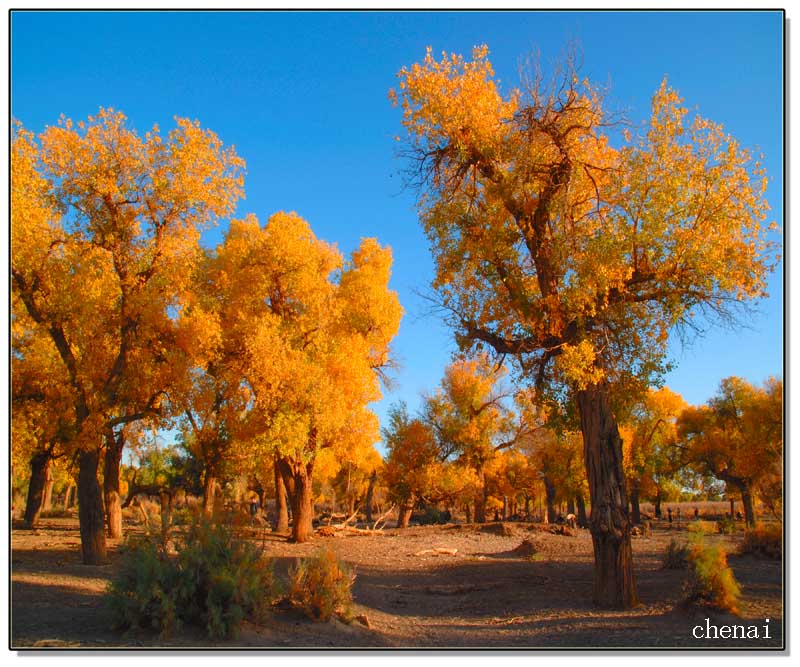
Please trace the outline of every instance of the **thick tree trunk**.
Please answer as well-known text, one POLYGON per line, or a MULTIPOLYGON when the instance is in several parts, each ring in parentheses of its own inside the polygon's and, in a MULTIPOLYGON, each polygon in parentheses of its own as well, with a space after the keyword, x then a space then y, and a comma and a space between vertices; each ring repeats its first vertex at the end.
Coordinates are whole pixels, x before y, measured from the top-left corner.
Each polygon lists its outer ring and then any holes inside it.
POLYGON ((470 505, 467 503, 464 508, 465 512, 465 522, 468 524, 472 523, 472 515, 470 505))
POLYGON ((641 516, 639 494, 639 481, 634 481, 631 485, 631 497, 630 501, 631 505, 631 511, 632 523, 636 525, 641 524, 641 516))
POLYGON ((654 513, 656 518, 662 518, 661 501, 661 492, 660 488, 658 488, 654 503, 654 513))
POLYGON ((370 476, 369 483, 366 495, 365 504, 366 519, 367 523, 372 523, 372 510, 374 491, 377 479, 377 470, 374 470, 370 476))
POLYGON ((280 470, 285 485, 289 495, 292 511, 292 524, 291 541, 298 543, 307 542, 310 538, 313 531, 313 460, 305 464, 293 462, 286 458, 281 458, 279 462, 280 470))
POLYGON ((502 517, 503 521, 507 520, 509 516, 509 504, 508 497, 504 495, 503 498, 503 506, 502 517))
POLYGON ((101 490, 97 475, 99 460, 99 450, 81 451, 79 458, 78 495, 80 529, 83 563, 89 565, 100 565, 106 562, 106 543, 104 526, 105 525, 101 490))
POLYGON ((285 534, 289 532, 289 523, 288 508, 286 496, 286 488, 279 467, 277 456, 274 463, 274 471, 276 495, 275 496, 275 519, 273 529, 275 533, 285 534))
POLYGON ((216 478, 207 471, 206 472, 204 483, 203 504, 203 513, 208 518, 212 517, 214 512, 216 478))
POLYGON ((575 515, 575 505, 574 498, 570 497, 567 501, 567 514, 570 514, 575 515))
POLYGON ((555 523, 556 521, 557 515, 555 507, 556 488, 551 479, 548 475, 544 475, 543 479, 546 497, 546 514, 544 523, 555 523))
POLYGON ((398 516, 397 528, 406 528, 408 527, 412 512, 412 505, 408 502, 404 502, 406 503, 401 504, 399 509, 398 516))
POLYGON ((584 453, 592 507, 590 522, 595 557, 593 600, 598 606, 627 609, 639 604, 633 575, 628 504, 622 458, 622 443, 611 407, 609 387, 605 380, 577 392, 577 400, 584 443, 584 453))
POLYGON ((38 522, 43 503, 45 489, 47 482, 47 474, 50 469, 51 457, 49 452, 38 452, 30 458, 30 465, 31 475, 29 484, 24 517, 24 526, 29 529, 34 528, 38 522))
POLYGON ((584 498, 581 494, 576 497, 577 513, 577 522, 579 527, 584 528, 588 528, 588 523, 584 498))
POLYGON ((124 442, 123 434, 116 435, 110 431, 106 436, 106 447, 104 459, 103 491, 104 495, 106 518, 109 535, 112 539, 122 539, 122 512, 120 490, 120 466, 124 442))
POLYGON ((743 489, 741 493, 746 523, 749 528, 755 527, 756 520, 755 517, 754 504, 752 492, 748 489, 743 489))
POLYGON ((732 496, 729 497, 730 514, 730 518, 733 519, 735 518, 735 505, 734 500, 732 496))

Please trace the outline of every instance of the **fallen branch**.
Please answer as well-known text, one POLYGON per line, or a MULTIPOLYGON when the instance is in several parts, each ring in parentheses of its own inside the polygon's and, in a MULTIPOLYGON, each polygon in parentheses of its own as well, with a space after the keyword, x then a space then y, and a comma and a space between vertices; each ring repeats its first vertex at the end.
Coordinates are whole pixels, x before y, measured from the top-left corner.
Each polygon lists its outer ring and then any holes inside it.
POLYGON ((373 525, 372 530, 376 530, 379 523, 384 522, 388 516, 395 508, 395 503, 388 510, 377 519, 373 525))
POLYGON ((341 523, 334 526, 335 529, 341 529, 346 528, 349 523, 356 517, 359 511, 358 506, 353 513, 341 523))
POLYGON ((457 548, 435 548, 431 549, 425 549, 421 551, 412 554, 417 557, 429 555, 438 555, 442 554, 454 556, 457 554, 458 550, 457 548))

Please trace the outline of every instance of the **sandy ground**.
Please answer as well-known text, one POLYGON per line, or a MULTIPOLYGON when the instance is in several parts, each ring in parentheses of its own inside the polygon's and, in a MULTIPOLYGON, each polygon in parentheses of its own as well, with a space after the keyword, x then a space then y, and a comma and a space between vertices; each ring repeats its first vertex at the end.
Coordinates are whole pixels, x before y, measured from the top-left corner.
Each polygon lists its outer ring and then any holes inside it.
MULTIPOLYGON (((253 531, 252 536, 274 560, 277 576, 284 576, 292 562, 328 546, 353 567, 357 576, 352 590, 357 613, 366 615, 367 623, 313 623, 292 610, 279 607, 264 626, 245 625, 239 639, 214 645, 228 647, 529 647, 710 647, 779 648, 782 644, 782 563, 733 554, 728 558, 743 591, 740 617, 681 606, 684 571, 661 569, 661 556, 671 537, 686 538, 684 531, 656 522, 651 538, 633 538, 635 569, 641 606, 626 612, 597 610, 591 603, 593 567, 591 536, 581 529, 574 536, 552 535, 531 524, 448 525, 385 530, 375 535, 354 534, 315 538, 311 543, 296 545, 266 531, 253 531), (710 616, 712 624, 760 625, 770 618, 770 639, 695 639, 691 630, 710 616), (420 551, 437 548, 457 550, 455 554, 417 555, 420 551), (525 539, 533 543, 534 555, 516 550, 525 539)), ((119 558, 119 543, 110 542, 109 564, 100 567, 81 565, 77 519, 44 519, 36 530, 12 530, 12 648, 51 646, 110 648, 212 646, 199 631, 190 630, 167 642, 154 636, 124 636, 111 630, 103 595, 119 558)), ((742 536, 710 536, 733 553, 742 536)))

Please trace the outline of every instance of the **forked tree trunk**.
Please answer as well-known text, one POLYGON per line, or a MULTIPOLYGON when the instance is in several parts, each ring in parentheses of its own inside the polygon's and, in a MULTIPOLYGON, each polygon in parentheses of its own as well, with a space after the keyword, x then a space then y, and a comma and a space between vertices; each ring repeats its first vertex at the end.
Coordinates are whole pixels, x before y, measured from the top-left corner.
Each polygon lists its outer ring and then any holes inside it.
POLYGON ((43 503, 45 489, 47 482, 47 474, 50 468, 51 460, 50 452, 43 452, 38 452, 31 457, 30 462, 31 475, 28 490, 24 518, 24 526, 29 529, 34 528, 38 522, 43 503))
POLYGON ((214 512, 216 478, 206 470, 206 473, 204 482, 203 505, 203 513, 208 518, 212 517, 214 512))
POLYGON ((310 539, 313 529, 313 459, 307 463, 298 463, 282 457, 279 462, 280 471, 289 496, 292 509, 292 524, 291 541, 298 543, 306 542, 310 539))
POLYGON ((105 525, 101 489, 97 476, 99 460, 99 450, 95 449, 88 451, 82 451, 79 456, 78 495, 80 531, 83 563, 89 565, 100 565, 106 562, 106 542, 104 526, 105 525))
POLYGON ((397 528, 407 528, 412 514, 412 507, 409 502, 405 502, 399 506, 397 528))
POLYGON ((577 513, 577 522, 579 527, 584 528, 588 527, 588 523, 584 498, 581 494, 576 497, 577 513))
POLYGON ((631 505, 631 513, 632 523, 637 525, 641 523, 641 516, 639 494, 639 483, 638 480, 631 483, 631 497, 630 501, 631 505))
POLYGON ((622 443, 611 407, 609 386, 605 380, 577 392, 577 399, 584 445, 585 462, 592 506, 590 524, 593 542, 595 563, 594 572, 593 602, 598 606, 627 609, 639 604, 633 574, 629 516, 622 457, 622 443))
POLYGON ((365 502, 366 519, 367 523, 372 523, 372 510, 374 491, 377 479, 377 470, 373 470, 370 476, 365 502))
POLYGON ((122 510, 120 492, 120 466, 124 442, 124 434, 115 435, 111 430, 106 436, 106 449, 104 459, 103 490, 104 495, 106 518, 109 535, 112 539, 122 539, 122 510))
POLYGON ((557 516, 555 506, 556 489, 554 484, 549 476, 545 474, 543 477, 543 481, 545 489, 546 499, 546 514, 544 523, 555 523, 557 516))
POLYGON ((274 464, 275 487, 276 491, 275 498, 275 520, 273 528, 274 532, 284 534, 289 532, 289 522, 288 509, 286 495, 286 488, 279 467, 278 460, 276 456, 274 464))

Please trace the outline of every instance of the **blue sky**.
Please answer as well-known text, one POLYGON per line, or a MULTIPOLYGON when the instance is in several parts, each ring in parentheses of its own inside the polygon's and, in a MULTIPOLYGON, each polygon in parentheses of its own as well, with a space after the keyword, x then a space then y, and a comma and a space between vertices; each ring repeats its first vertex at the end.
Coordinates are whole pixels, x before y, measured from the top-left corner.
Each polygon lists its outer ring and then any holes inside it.
MULTIPOLYGON (((239 204, 237 218, 252 211, 263 221, 276 210, 295 210, 310 222, 316 234, 350 253, 361 237, 374 236, 394 249, 395 264, 392 282, 407 312, 395 345, 401 364, 396 387, 376 409, 381 416, 389 403, 402 398, 415 410, 420 392, 434 389, 453 350, 452 334, 427 313, 415 291, 424 291, 433 272, 432 262, 414 210, 414 193, 404 189, 394 136, 400 133, 400 113, 386 99, 400 68, 424 58, 425 48, 469 54, 473 45, 487 43, 497 75, 509 88, 515 84, 520 59, 538 51, 545 66, 557 60, 571 40, 581 45, 585 76, 609 85, 609 102, 636 123, 648 117, 650 98, 665 74, 690 106, 725 126, 742 144, 762 150, 770 181, 768 195, 774 220, 783 223, 782 13, 776 12, 305 12, 301 13, 17 12, 11 16, 12 115, 37 132, 63 114, 78 121, 103 106, 122 110, 142 134, 156 122, 165 130, 172 127, 174 115, 195 118, 236 148, 247 163, 246 199, 239 204)), ((770 298, 758 304, 758 315, 737 331, 715 330, 684 351, 677 343, 671 348, 676 367, 665 382, 694 404, 711 397, 721 378, 736 374, 756 383, 783 372, 782 265, 769 281, 770 298)), ((204 235, 206 244, 216 245, 226 223, 204 235)))

